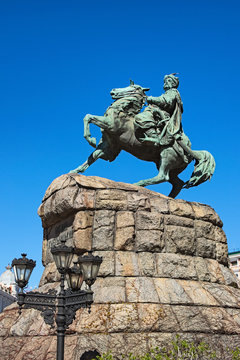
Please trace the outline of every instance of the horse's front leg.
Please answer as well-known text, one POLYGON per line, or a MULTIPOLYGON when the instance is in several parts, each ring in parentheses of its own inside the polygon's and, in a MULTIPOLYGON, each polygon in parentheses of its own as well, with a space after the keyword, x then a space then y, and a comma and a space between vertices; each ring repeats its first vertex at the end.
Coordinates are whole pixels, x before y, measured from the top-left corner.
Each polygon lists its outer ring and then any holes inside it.
POLYGON ((82 173, 86 171, 89 167, 92 164, 98 159, 102 156, 104 155, 104 151, 101 149, 96 149, 88 158, 84 163, 75 169, 70 171, 69 173, 82 173))
POLYGON ((110 122, 108 117, 102 116, 98 116, 87 114, 84 118, 83 120, 84 124, 84 137, 88 142, 91 146, 96 147, 96 138, 92 137, 91 138, 90 127, 90 123, 92 123, 100 127, 101 129, 108 130, 110 126, 110 122))
POLYGON ((92 137, 91 138, 90 128, 89 124, 90 125, 91 116, 92 115, 88 114, 84 117, 83 121, 84 123, 84 137, 88 142, 91 146, 96 147, 96 138, 92 137))

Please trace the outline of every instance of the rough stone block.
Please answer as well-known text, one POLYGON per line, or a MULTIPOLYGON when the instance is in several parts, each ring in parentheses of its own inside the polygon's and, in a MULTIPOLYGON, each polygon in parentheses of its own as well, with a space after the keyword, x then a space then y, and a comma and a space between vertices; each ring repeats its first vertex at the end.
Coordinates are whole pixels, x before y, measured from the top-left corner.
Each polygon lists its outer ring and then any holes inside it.
POLYGON ((88 209, 95 209, 95 191, 93 190, 81 188, 82 189, 79 189, 75 199, 74 198, 73 206, 75 210, 88 209))
POLYGON ((227 240, 225 232, 220 228, 219 227, 215 227, 215 238, 216 242, 227 243, 227 240))
POLYGON ((149 198, 148 196, 142 193, 138 192, 128 192, 127 197, 127 204, 128 210, 132 211, 136 211, 139 209, 146 210, 150 211, 151 209, 149 198))
POLYGON ((220 268, 220 263, 219 265, 218 261, 211 259, 206 259, 207 267, 208 271, 210 275, 210 281, 214 283, 217 283, 224 284, 225 282, 222 272, 220 268))
POLYGON ((202 313, 202 308, 204 307, 194 306, 181 306, 177 305, 171 308, 176 318, 179 325, 179 331, 184 332, 188 331, 189 332, 204 332, 209 328, 208 319, 202 313))
POLYGON ((98 278, 92 287, 94 294, 94 303, 118 303, 125 302, 126 300, 125 282, 125 278, 117 277, 108 277, 106 278, 98 278))
POLYGON ((154 303, 158 303, 159 299, 154 285, 153 279, 148 277, 139 277, 137 278, 126 278, 126 290, 127 302, 137 302, 154 303))
POLYGON ((216 243, 216 258, 218 261, 219 262, 225 265, 229 264, 228 263, 228 248, 227 244, 220 243, 216 243))
POLYGON ((180 332, 180 325, 177 321, 176 317, 170 305, 149 304, 149 307, 145 306, 148 304, 139 304, 139 321, 144 331, 153 332, 158 332, 160 338, 162 333, 169 332, 180 332), (154 314, 155 311, 155 316, 154 314), (155 323, 154 321, 155 318, 155 323))
POLYGON ((46 239, 51 240, 53 239, 58 240, 61 238, 67 239, 72 237, 73 229, 74 216, 72 215, 63 219, 54 224, 55 225, 50 226, 44 230, 44 234, 46 239))
POLYGON ((128 206, 127 199, 127 195, 125 191, 114 189, 107 189, 105 190, 98 190, 96 193, 96 209, 101 209, 122 210, 127 210, 127 204, 128 206))
POLYGON ((116 333, 110 334, 109 339, 109 350, 113 349, 112 354, 116 353, 115 358, 122 357, 121 355, 119 357, 119 354, 125 354, 127 358, 130 353, 135 354, 141 354, 143 355, 147 353, 148 349, 147 339, 148 335, 146 333, 136 332, 138 333, 123 332, 119 333, 116 333))
POLYGON ((73 245, 75 249, 75 251, 79 254, 81 254, 92 249, 92 228, 90 227, 91 228, 80 229, 74 232, 73 235, 73 245))
POLYGON ((47 252, 47 244, 48 242, 46 238, 43 239, 42 248, 42 263, 45 267, 47 263, 46 264, 47 252))
POLYGON ((230 292, 234 297, 235 298, 236 298, 238 305, 237 307, 240 307, 240 283, 238 280, 238 288, 237 288, 233 286, 227 286, 225 287, 229 293, 230 292))
POLYGON ((150 203, 152 211, 153 211, 164 214, 168 214, 169 212, 168 198, 167 197, 155 196, 151 196, 150 199, 150 203))
POLYGON ((116 230, 115 237, 114 248, 117 250, 133 250, 135 245, 135 228, 132 226, 128 226, 130 227, 126 227, 118 228, 116 230))
POLYGON ((137 254, 139 255, 138 256, 139 272, 140 276, 156 276, 157 274, 156 265, 155 254, 147 252, 141 252, 137 254))
POLYGON ((240 334, 240 327, 234 321, 233 317, 225 311, 223 312, 222 308, 215 307, 217 308, 211 308, 205 307, 201 309, 202 315, 207 319, 208 325, 212 332, 220 332, 231 333, 240 334))
POLYGON ((5 338, 9 335, 9 331, 16 321, 19 316, 18 311, 18 307, 17 303, 13 304, 10 306, 15 306, 15 309, 10 310, 12 311, 7 310, 9 309, 9 307, 5 308, 4 313, 3 311, 0 315, 1 328, 0 326, 0 338, 4 337, 5 338))
POLYGON ((94 230, 93 234, 93 238, 92 249, 95 250, 112 250, 113 248, 114 231, 112 227, 104 226, 94 230))
POLYGON ((110 309, 109 322, 108 331, 111 332, 130 332, 139 330, 138 317, 137 305, 132 303, 133 304, 110 304, 110 309))
POLYGON ((197 274, 195 266, 194 259, 190 256, 181 255, 177 254, 166 253, 158 253, 157 255, 156 253, 157 265, 157 270, 159 277, 168 277, 176 279, 186 279, 197 280, 197 274))
POLYGON ((89 227, 92 227, 93 223, 93 211, 89 211, 85 210, 86 211, 80 211, 76 214, 74 219, 73 226, 74 231, 81 229, 85 229, 89 227))
POLYGON ((220 267, 222 274, 224 278, 224 282, 225 284, 236 288, 240 288, 240 282, 238 278, 236 276, 232 271, 232 270, 228 268, 228 267, 221 264, 220 263, 220 267))
POLYGON ((53 181, 49 186, 44 195, 43 200, 44 201, 50 197, 53 194, 60 190, 70 186, 70 187, 75 185, 75 182, 73 178, 68 174, 64 174, 57 178, 53 180, 53 181))
MULTIPOLYGON (((89 334, 77 334, 76 339, 77 339, 77 343, 75 347, 74 352, 70 352, 69 354, 69 358, 65 360, 79 360, 83 354, 87 351, 91 351, 95 350, 100 354, 106 353, 109 349, 109 336, 106 332, 104 333, 94 333, 89 336, 89 334)), ((71 336, 67 336, 66 338, 71 338, 71 336)), ((67 353, 67 349, 66 348, 65 353, 67 353)), ((54 360, 56 359, 52 359, 50 360, 54 360)))
MULTIPOLYGON (((167 326, 166 321, 166 319, 170 314, 169 310, 165 312, 163 306, 159 304, 148 304, 140 303, 136 305, 138 310, 139 323, 141 331, 157 331, 161 330, 166 329, 166 326, 169 331, 169 325, 167 326)), ((173 320, 172 325, 172 326, 176 325, 174 321, 173 320)), ((173 319, 168 318, 169 322, 173 319)))
POLYGON ((201 283, 197 281, 194 281, 178 280, 179 286, 180 284, 182 288, 189 298, 191 303, 196 305, 215 306, 219 306, 219 302, 215 299, 215 297, 210 294, 207 290, 203 288, 201 283))
MULTIPOLYGON (((67 213, 71 213, 75 210, 79 209, 90 209, 94 208, 94 191, 89 191, 91 190, 86 191, 85 189, 79 189, 75 186, 76 187, 69 187, 61 189, 52 195, 52 201, 50 211, 47 215, 45 211, 45 217, 50 217, 50 215, 55 216, 55 221, 59 220, 59 216, 66 216, 67 213)), ((47 201, 51 199, 49 198, 47 201)), ((45 210, 45 206, 44 209, 45 210)))
POLYGON ((44 320, 39 316, 41 316, 38 310, 34 309, 29 309, 26 311, 22 312, 22 313, 17 320, 16 323, 11 326, 9 333, 12 336, 23 336, 34 335, 38 335, 44 320))
POLYGON ((204 221, 199 220, 195 220, 195 225, 196 237, 199 238, 204 238, 208 239, 215 240, 215 226, 211 223, 204 221))
POLYGON ((94 229, 97 229, 101 227, 106 226, 114 228, 115 215, 115 211, 109 210, 96 210, 94 216, 94 229))
POLYGON ((209 283, 203 283, 202 286, 205 290, 209 292, 216 300, 219 304, 237 308, 239 308, 239 300, 236 295, 230 291, 229 287, 228 287, 224 285, 209 283))
POLYGON ((46 265, 41 278, 39 285, 39 287, 43 286, 45 284, 60 281, 60 275, 56 267, 55 262, 52 262, 46 265))
POLYGON ((163 230, 163 218, 157 213, 153 213, 145 211, 138 211, 136 215, 136 226, 137 230, 163 230))
POLYGON ((74 180, 76 184, 81 185, 78 187, 82 188, 93 189, 104 189, 106 188, 106 184, 104 184, 104 182, 102 178, 95 176, 88 176, 77 174, 70 174, 70 175, 74 180))
POLYGON ((121 228, 125 227, 134 226, 135 221, 134 218, 134 213, 131 211, 118 211, 116 215, 116 226, 117 228, 121 228))
POLYGON ((136 251, 147 251, 151 252, 160 251, 163 249, 164 245, 163 233, 161 231, 157 230, 140 230, 136 232, 136 251))
MULTIPOLYGON (((170 344, 176 337, 174 333, 168 332, 161 332, 161 334, 158 333, 160 332, 153 332, 149 333, 148 341, 148 345, 150 349, 155 349, 156 347, 161 348, 159 347, 164 347, 167 345, 165 344, 170 344)), ((189 333, 188 335, 188 340, 189 338, 189 333)))
POLYGON ((138 262, 137 255, 136 253, 127 251, 123 252, 124 251, 118 251, 115 256, 116 268, 116 276, 138 276, 139 274, 138 262))
POLYGON ((171 253, 179 253, 188 255, 192 255, 195 254, 196 249, 195 234, 194 229, 177 226, 170 225, 165 227, 165 251, 171 253))
POLYGON ((196 241, 196 255, 200 257, 208 258, 212 258, 215 259, 216 257, 216 245, 215 241, 206 239, 204 238, 198 238, 196 241))
POLYGON ((239 309, 235 309, 229 308, 225 310, 227 311, 227 312, 234 321, 234 323, 238 325, 239 328, 240 326, 240 318, 239 309))
MULTIPOLYGON (((0 354, 2 360, 28 360, 32 359, 47 360, 54 360, 54 353, 51 352, 51 344, 54 343, 55 345, 55 358, 56 356, 56 342, 55 337, 51 336, 46 336, 42 337, 38 336, 31 336, 29 342, 20 337, 12 337, 5 340, 3 345, 2 350, 0 354)), ((66 351, 68 350, 67 343, 66 345, 66 351)))
POLYGON ((113 276, 115 275, 115 256, 113 251, 95 251, 94 254, 99 256, 102 257, 102 261, 103 260, 100 267, 98 276, 102 277, 113 276))
POLYGON ((207 205, 196 203, 193 202, 192 205, 196 219, 197 219, 210 222, 214 224, 215 225, 222 227, 223 225, 222 221, 214 210, 214 209, 207 205))
POLYGON ((172 225, 184 227, 190 227, 190 228, 194 227, 194 221, 193 219, 180 216, 172 215, 167 215, 164 217, 165 221, 165 225, 172 225))
POLYGON ((195 257, 194 260, 196 270, 198 279, 200 281, 210 281, 211 279, 211 278, 207 264, 207 260, 206 260, 203 258, 199 257, 195 257))
POLYGON ((191 218, 195 218, 193 210, 191 204, 185 201, 181 200, 170 200, 169 202, 169 206, 170 212, 172 215, 176 215, 191 218))
POLYGON ((72 324, 69 329, 71 332, 86 333, 100 332, 101 333, 107 332, 109 324, 109 313, 110 305, 108 304, 93 304, 91 307, 91 313, 89 314, 87 310, 88 309, 81 309, 77 311, 75 320, 72 324))
POLYGON ((157 291, 159 298, 161 304, 173 304, 192 303, 191 299, 187 294, 184 289, 179 280, 167 278, 155 278, 154 281, 155 287, 157 291))

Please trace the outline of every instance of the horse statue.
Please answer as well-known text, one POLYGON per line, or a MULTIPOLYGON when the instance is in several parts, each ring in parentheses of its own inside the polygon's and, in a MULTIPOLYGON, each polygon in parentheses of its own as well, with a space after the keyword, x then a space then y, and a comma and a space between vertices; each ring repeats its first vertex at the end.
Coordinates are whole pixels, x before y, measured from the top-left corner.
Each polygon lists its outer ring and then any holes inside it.
POLYGON ((136 135, 136 130, 135 126, 136 116, 141 113, 147 97, 145 93, 150 88, 145 88, 132 82, 127 87, 114 89, 110 92, 111 96, 114 101, 108 108, 103 116, 99 116, 87 114, 84 118, 84 136, 90 145, 96 148, 84 163, 69 173, 82 173, 86 171, 90 165, 100 158, 112 162, 119 154, 121 150, 125 150, 139 159, 154 162, 158 170, 158 175, 149 179, 141 180, 134 185, 145 186, 167 182, 171 183, 172 187, 169 197, 175 198, 183 188, 189 188, 200 184, 211 178, 215 168, 215 162, 213 157, 208 151, 195 151, 191 150, 191 144, 186 135, 182 132, 181 136, 176 136, 170 144, 158 145, 151 143, 146 145, 144 141, 136 135), (178 176, 188 165, 192 160, 196 160, 194 170, 189 181, 185 182, 181 180, 178 176), (91 137, 90 128, 91 123, 101 128, 102 137, 96 147, 96 138, 91 137))

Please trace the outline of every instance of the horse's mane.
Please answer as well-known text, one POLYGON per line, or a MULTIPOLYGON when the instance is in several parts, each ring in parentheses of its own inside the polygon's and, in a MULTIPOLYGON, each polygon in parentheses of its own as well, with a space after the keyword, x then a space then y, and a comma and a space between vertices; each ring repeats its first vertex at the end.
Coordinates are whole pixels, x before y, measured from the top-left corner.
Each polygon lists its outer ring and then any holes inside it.
POLYGON ((108 113, 113 111, 118 113, 121 112, 125 113, 129 116, 136 115, 140 112, 145 102, 145 97, 141 96, 142 95, 135 93, 137 94, 132 94, 128 96, 123 97, 114 101, 107 109, 104 115, 108 115, 108 113))

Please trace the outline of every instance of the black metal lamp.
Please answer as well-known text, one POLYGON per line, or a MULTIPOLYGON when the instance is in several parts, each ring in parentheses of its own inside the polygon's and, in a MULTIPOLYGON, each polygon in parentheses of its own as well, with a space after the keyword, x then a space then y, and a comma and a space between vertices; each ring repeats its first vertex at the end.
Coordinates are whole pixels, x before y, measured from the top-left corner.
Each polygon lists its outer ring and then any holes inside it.
POLYGON ((73 247, 66 246, 65 244, 66 240, 62 239, 60 245, 56 245, 51 248, 51 252, 53 256, 57 268, 60 273, 64 273, 69 269, 73 256, 73 247))
POLYGON ((15 279, 15 280, 17 284, 20 288, 22 290, 27 284, 29 280, 31 274, 36 264, 36 262, 30 259, 27 259, 27 254, 23 253, 22 256, 22 258, 17 259, 15 258, 12 262, 12 267, 14 271, 15 279))
POLYGON ((75 262, 73 267, 69 269, 66 275, 67 282, 69 287, 72 291, 76 291, 80 290, 83 282, 83 273, 81 269, 78 264, 78 261, 75 262))
POLYGON ((51 289, 46 293, 33 291, 33 292, 24 293, 23 289, 27 284, 32 271, 37 262, 26 258, 26 254, 22 254, 22 258, 13 260, 12 265, 15 274, 16 282, 21 289, 18 295, 19 314, 22 308, 34 308, 40 310, 45 322, 53 327, 55 318, 57 326, 57 351, 56 360, 64 360, 64 339, 66 330, 75 318, 77 309, 88 307, 89 311, 93 302, 93 293, 91 290, 91 286, 95 281, 98 273, 102 258, 98 256, 93 256, 91 252, 87 255, 80 257, 77 262, 74 262, 74 266, 70 269, 70 264, 74 255, 73 248, 65 245, 66 240, 62 239, 60 245, 52 247, 51 251, 58 270, 61 275, 60 288, 59 293, 55 290, 51 289), (83 279, 90 288, 87 290, 81 290, 83 279), (64 286, 66 274, 69 288, 65 290, 64 286))
POLYGON ((95 281, 98 274, 99 269, 102 262, 102 257, 97 256, 93 256, 92 252, 90 251, 89 250, 88 255, 81 256, 78 258, 78 262, 83 273, 83 278, 86 283, 89 287, 90 290, 91 288, 91 287, 95 281))

